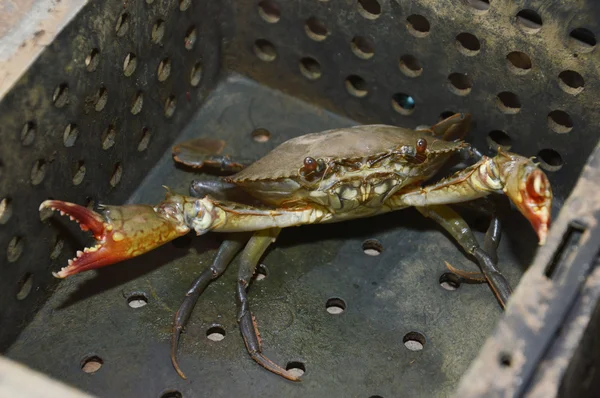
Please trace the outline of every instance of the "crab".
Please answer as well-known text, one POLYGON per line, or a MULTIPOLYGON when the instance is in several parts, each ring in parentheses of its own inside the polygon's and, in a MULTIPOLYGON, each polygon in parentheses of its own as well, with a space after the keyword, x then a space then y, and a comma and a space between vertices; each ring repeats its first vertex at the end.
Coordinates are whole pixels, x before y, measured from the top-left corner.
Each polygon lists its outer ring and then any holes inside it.
POLYGON ((441 225, 465 250, 476 258, 481 271, 477 276, 456 270, 459 275, 487 282, 503 307, 511 288, 496 267, 493 252, 499 238, 499 223, 491 223, 484 249, 480 247, 465 220, 448 205, 468 202, 495 194, 505 194, 537 233, 538 244, 544 245, 550 223, 550 212, 553 195, 548 179, 533 160, 501 149, 492 157, 483 156, 463 139, 469 129, 471 116, 467 114, 456 114, 428 128, 412 129, 380 124, 349 127, 308 134, 289 139, 255 162, 239 161, 220 155, 217 140, 195 139, 173 147, 173 156, 176 162, 195 168, 218 168, 230 174, 218 181, 193 180, 189 195, 176 194, 166 187, 166 199, 156 205, 101 206, 103 214, 73 203, 56 200, 45 200, 40 207, 53 209, 77 222, 84 231, 91 231, 98 244, 81 251, 53 276, 63 278, 139 256, 192 231, 199 235, 211 232, 228 233, 210 266, 193 282, 173 320, 171 362, 181 377, 186 378, 176 360, 180 336, 199 297, 213 279, 217 279, 240 252, 236 297, 239 327, 249 355, 264 368, 289 380, 298 381, 299 377, 263 356, 256 320, 250 310, 247 290, 261 257, 284 228, 309 224, 332 223, 373 216, 412 207, 441 225), (426 185, 456 153, 468 153, 473 162, 450 176, 426 185))

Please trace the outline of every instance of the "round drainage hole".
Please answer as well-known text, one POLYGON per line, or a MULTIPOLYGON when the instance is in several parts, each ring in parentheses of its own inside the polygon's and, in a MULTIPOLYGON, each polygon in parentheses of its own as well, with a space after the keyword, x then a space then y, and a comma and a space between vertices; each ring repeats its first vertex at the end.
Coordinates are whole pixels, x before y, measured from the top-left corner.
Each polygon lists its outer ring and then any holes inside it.
POLYGON ((571 42, 576 48, 583 52, 589 52, 593 50, 596 44, 596 38, 594 34, 590 30, 583 28, 576 28, 570 32, 570 36, 571 42))
POLYGON ((490 5, 490 0, 464 0, 465 4, 470 7, 470 10, 475 14, 483 14, 489 11, 490 5))
POLYGON ((560 154, 556 151, 552 149, 548 148, 547 149, 543 149, 538 152, 537 156, 540 162, 540 166, 544 169, 550 171, 557 171, 561 169, 564 163, 562 158, 560 154))
POLYGON ((299 68, 301 72, 307 79, 311 80, 315 80, 319 78, 322 74, 320 65, 318 61, 313 58, 309 57, 305 57, 300 60, 299 68))
POLYGON ((448 87, 451 92, 455 94, 460 96, 464 96, 469 94, 472 88, 472 82, 470 78, 466 74, 462 73, 453 73, 448 76, 448 87))
POLYGON ((421 75, 423 71, 423 68, 419 60, 414 56, 409 54, 405 54, 400 57, 399 68, 401 72, 405 75, 409 77, 417 77, 421 75))
POLYGON ((585 82, 582 76, 578 73, 574 71, 570 70, 564 70, 559 75, 559 85, 564 92, 574 95, 580 94, 583 91, 585 82))
POLYGON ((355 75, 351 75, 346 78, 345 83, 346 88, 349 94, 356 97, 360 98, 366 96, 368 92, 367 85, 366 81, 362 77, 355 75))
POLYGON ((305 28, 306 34, 312 39, 316 41, 323 41, 328 35, 328 30, 325 24, 321 21, 315 17, 311 17, 306 21, 305 28))
POLYGON ((469 56, 473 56, 479 53, 481 49, 481 45, 479 39, 474 35, 466 32, 462 32, 456 36, 456 45, 458 50, 464 55, 469 56))
POLYGON ((22 300, 26 298, 28 296, 32 289, 33 283, 33 278, 31 273, 26 273, 19 281, 18 286, 18 290, 16 296, 17 300, 22 300))
POLYGON ((270 131, 264 128, 258 128, 254 130, 253 130, 251 134, 252 137, 254 141, 260 143, 264 143, 270 140, 271 136, 271 135, 270 131))
POLYGON ((505 114, 515 114, 519 112, 521 108, 521 104, 519 99, 517 95, 511 92, 502 92, 497 95, 497 105, 500 110, 505 114))
POLYGON ((346 309, 346 304, 344 300, 340 298, 331 298, 327 300, 326 305, 326 311, 330 314, 335 315, 342 314, 346 309))
POLYGON ((425 37, 429 34, 430 30, 430 24, 428 20, 424 16, 417 14, 412 14, 407 19, 407 28, 410 34, 416 37, 421 38, 425 37))
POLYGON ((363 36, 355 36, 351 42, 351 48, 354 54, 358 57, 362 59, 369 59, 373 57, 374 53, 374 42, 370 38, 363 36))
POLYGON ((99 50, 95 47, 86 58, 85 60, 85 64, 88 71, 91 72, 95 71, 97 67, 99 64, 100 59, 99 54, 99 50))
POLYGON ((553 110, 548 115, 548 124, 551 130, 559 134, 567 133, 571 131, 573 127, 573 123, 572 119, 569 114, 561 110, 553 110))
POLYGON ((509 70, 514 73, 518 75, 522 75, 527 73, 531 70, 532 66, 532 62, 529 56, 525 53, 517 51, 515 51, 508 54, 506 58, 508 62, 509 70))
POLYGON ((226 336, 226 332, 224 328, 220 325, 213 325, 207 330, 206 335, 209 340, 216 342, 222 341, 225 337, 226 336))
POLYGON ((98 356, 93 355, 95 356, 89 356, 85 358, 81 361, 81 369, 86 373, 91 374, 97 372, 103 365, 103 360, 98 356))
POLYGON ((262 19, 269 23, 275 23, 279 21, 281 16, 279 5, 273 1, 267 0, 262 0, 258 5, 258 12, 262 19))
POLYGON ((375 19, 379 17, 381 13, 381 6, 377 0, 358 0, 358 10, 360 14, 364 17, 368 19, 375 19))
POLYGON ((369 239, 365 241, 364 241, 362 245, 362 249, 364 253, 370 256, 378 256, 383 251, 383 247, 382 245, 378 240, 374 239, 369 239))
POLYGON ((517 25, 526 33, 532 34, 537 32, 541 29, 543 24, 541 16, 536 12, 530 9, 525 9, 518 12, 516 16, 517 25))
POLYGON ((488 134, 487 141, 488 145, 491 149, 496 150, 498 146, 505 150, 509 150, 512 145, 512 140, 508 134, 503 131, 499 130, 493 130, 488 134))
POLYGON ((145 293, 141 292, 134 292, 136 293, 131 293, 127 298, 127 302, 129 307, 135 309, 143 307, 147 305, 148 303, 148 299, 145 293))
POLYGON ((160 398, 183 398, 183 394, 177 390, 170 390, 163 392, 160 396, 160 398))
POLYGON ((293 376, 299 377, 303 375, 306 371, 306 369, 304 363, 297 361, 291 361, 293 362, 289 362, 286 366, 286 370, 290 372, 293 376))
POLYGON ((11 198, 5 197, 0 202, 0 224, 6 224, 11 217, 13 212, 12 203, 12 202, 11 198))
POLYGON ((424 335, 418 332, 408 332, 403 338, 403 342, 406 348, 412 351, 418 351, 423 350, 424 346, 426 342, 424 335))
POLYGON ((440 276, 439 281, 441 287, 446 290, 451 291, 457 290, 460 286, 460 281, 458 276, 452 273, 448 272, 447 272, 445 273, 444 273, 440 276))
POLYGON ((508 353, 504 352, 499 354, 499 362, 502 367, 510 367, 512 362, 512 356, 508 353))
POLYGON ((276 59, 277 53, 274 45, 270 42, 264 39, 260 39, 255 41, 254 46, 254 51, 256 56, 263 61, 270 62, 276 59))
POLYGON ((406 116, 411 114, 414 110, 415 106, 415 101, 413 97, 407 94, 403 93, 397 93, 392 96, 392 106, 395 111, 401 114, 406 116))

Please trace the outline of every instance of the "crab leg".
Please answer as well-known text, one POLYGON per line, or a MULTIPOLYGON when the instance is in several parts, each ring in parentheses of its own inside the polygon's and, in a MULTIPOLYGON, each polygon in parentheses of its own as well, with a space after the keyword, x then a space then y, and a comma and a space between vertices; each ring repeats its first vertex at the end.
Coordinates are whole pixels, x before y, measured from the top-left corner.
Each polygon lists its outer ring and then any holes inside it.
POLYGON ((238 305, 238 321, 241 333, 245 343, 248 352, 253 360, 268 370, 285 378, 294 381, 300 381, 300 379, 285 369, 276 364, 267 358, 262 354, 261 340, 255 318, 250 310, 247 291, 259 261, 271 243, 275 241, 281 230, 279 227, 256 232, 250 240, 241 254, 236 293, 236 301, 238 305))
POLYGON ((247 242, 247 236, 243 236, 233 236, 225 240, 221 245, 215 257, 211 266, 203 271, 200 275, 192 284, 186 294, 185 298, 174 317, 172 333, 171 350, 170 356, 173 365, 178 374, 184 379, 187 379, 178 364, 176 356, 182 331, 187 323, 192 312, 200 296, 208 286, 210 282, 218 278, 227 268, 235 256, 243 247, 245 242, 247 242))
POLYGON ((408 206, 429 206, 433 205, 459 203, 484 197, 494 193, 505 193, 521 213, 528 219, 538 236, 540 246, 545 243, 551 218, 550 211, 552 194, 549 182, 545 175, 530 159, 500 150, 494 158, 483 157, 476 163, 433 185, 396 193, 385 202, 392 210, 404 208, 408 206))
MULTIPOLYGON (((461 246, 464 250, 476 258, 480 269, 485 278, 502 308, 504 309, 511 293, 511 289, 509 283, 495 266, 495 261, 486 253, 493 252, 495 257, 500 228, 498 223, 493 220, 486 236, 491 235, 486 240, 488 243, 484 251, 481 249, 471 230, 466 222, 461 216, 448 206, 444 205, 433 205, 425 207, 417 207, 417 210, 425 216, 435 221, 447 231, 461 246)), ((475 277, 464 275, 459 272, 459 276, 469 279, 475 279, 475 277)))
POLYGON ((238 159, 233 161, 229 156, 220 154, 225 145, 225 141, 205 138, 197 138, 177 144, 173 147, 172 152, 174 160, 189 167, 196 168, 211 167, 218 168, 222 171, 232 173, 238 172, 253 162, 251 161, 238 159))

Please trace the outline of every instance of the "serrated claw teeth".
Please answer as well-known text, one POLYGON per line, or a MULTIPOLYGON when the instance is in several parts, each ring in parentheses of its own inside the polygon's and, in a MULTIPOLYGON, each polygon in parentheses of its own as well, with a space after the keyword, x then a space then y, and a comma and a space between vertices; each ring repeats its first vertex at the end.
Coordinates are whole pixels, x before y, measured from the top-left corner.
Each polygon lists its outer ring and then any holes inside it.
POLYGON ((83 252, 81 251, 77 251, 76 253, 77 257, 81 257, 83 254, 83 252))
POLYGON ((61 216, 64 216, 65 214, 65 212, 61 210, 60 212, 61 216))
POLYGON ((74 260, 70 259, 68 261, 68 265, 72 265, 73 261, 74 260))

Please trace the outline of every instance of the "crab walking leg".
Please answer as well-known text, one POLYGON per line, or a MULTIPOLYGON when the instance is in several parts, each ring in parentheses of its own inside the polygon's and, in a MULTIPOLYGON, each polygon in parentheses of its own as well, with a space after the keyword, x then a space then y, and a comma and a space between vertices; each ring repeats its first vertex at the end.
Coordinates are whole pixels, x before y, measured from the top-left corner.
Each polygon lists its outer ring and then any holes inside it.
POLYGON ((200 275, 192 284, 187 292, 184 300, 175 315, 173 320, 173 324, 170 356, 173 365, 178 374, 184 379, 187 379, 178 364, 176 356, 182 331, 187 323, 192 312, 200 296, 208 286, 210 282, 218 278, 227 268, 237 253, 241 250, 248 239, 247 235, 243 233, 243 236, 232 236, 224 241, 221 245, 215 257, 211 266, 203 271, 200 275))
POLYGON ((206 167, 217 168, 225 172, 234 173, 240 171, 249 165, 254 161, 246 159, 233 159, 227 155, 221 155, 220 153, 225 146, 225 142, 221 140, 217 140, 208 138, 196 138, 175 145, 172 150, 172 156, 176 161, 189 167, 200 169, 206 167))
MULTIPOLYGON (((463 249, 476 258, 482 273, 489 285, 502 308, 504 309, 511 293, 511 289, 509 283, 495 266, 495 263, 485 251, 481 249, 471 230, 466 222, 461 216, 448 206, 444 205, 434 205, 425 207, 416 207, 425 216, 435 221, 441 226, 460 244, 463 249)), ((498 229, 492 228, 492 233, 495 233, 498 229)), ((493 251, 496 249, 492 243, 493 251)), ((493 237, 490 242, 494 242, 493 237)))
POLYGON ((267 358, 262 353, 261 342, 256 321, 250 310, 247 291, 259 261, 262 256, 270 244, 274 242, 281 230, 280 228, 273 228, 256 232, 250 240, 241 254, 236 293, 236 299, 238 306, 238 321, 241 333, 248 351, 252 359, 268 370, 285 378, 294 381, 300 381, 300 379, 267 358))

